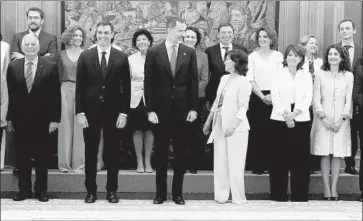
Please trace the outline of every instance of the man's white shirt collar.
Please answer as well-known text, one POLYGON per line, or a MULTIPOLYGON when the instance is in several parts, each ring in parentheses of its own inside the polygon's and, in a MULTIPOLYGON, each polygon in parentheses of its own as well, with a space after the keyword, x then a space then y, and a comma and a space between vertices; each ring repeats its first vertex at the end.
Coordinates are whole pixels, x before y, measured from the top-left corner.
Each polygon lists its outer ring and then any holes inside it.
POLYGON ((101 49, 98 44, 97 46, 98 54, 102 55, 102 52, 105 51, 107 55, 110 55, 111 48, 111 44, 106 50, 101 49))
POLYGON ((349 45, 353 48, 354 48, 354 42, 348 43, 350 44, 344 44, 346 43, 342 42, 342 46, 349 45))
POLYGON ((232 43, 231 43, 227 46, 223 46, 221 42, 220 44, 220 48, 223 49, 224 47, 228 47, 231 51, 232 47, 232 43))
POLYGON ((29 29, 29 34, 35 35, 35 36, 39 37, 40 31, 41 33, 41 28, 40 28, 35 32, 34 32, 29 29))

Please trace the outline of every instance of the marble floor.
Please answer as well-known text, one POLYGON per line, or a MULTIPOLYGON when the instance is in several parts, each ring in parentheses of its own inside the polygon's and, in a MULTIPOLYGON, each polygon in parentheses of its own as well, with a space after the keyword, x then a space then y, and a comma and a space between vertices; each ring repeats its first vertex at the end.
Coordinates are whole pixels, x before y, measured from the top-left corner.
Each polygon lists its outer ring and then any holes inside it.
POLYGON ((362 203, 355 201, 328 201, 312 200, 306 203, 284 202, 275 202, 267 200, 251 200, 242 205, 236 205, 229 202, 225 204, 219 204, 212 200, 187 200, 185 206, 176 205, 170 200, 161 205, 153 205, 151 200, 122 200, 117 204, 109 204, 105 199, 99 199, 95 204, 85 204, 82 199, 52 199, 47 203, 42 203, 34 199, 19 202, 15 202, 8 198, 1 198, 1 220, 104 220, 362 220, 362 203))

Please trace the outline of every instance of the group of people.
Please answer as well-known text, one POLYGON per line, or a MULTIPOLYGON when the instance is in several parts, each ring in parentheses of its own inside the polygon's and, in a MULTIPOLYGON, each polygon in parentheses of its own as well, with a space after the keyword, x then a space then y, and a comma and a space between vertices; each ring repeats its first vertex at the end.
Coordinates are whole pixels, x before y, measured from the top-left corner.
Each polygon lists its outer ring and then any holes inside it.
MULTIPOLYGON (((275 32, 267 27, 260 28, 256 33, 257 48, 249 54, 243 46, 233 44, 234 30, 230 24, 220 24, 218 31, 219 43, 203 51, 198 46, 202 35, 196 27, 187 26, 180 17, 169 17, 166 24, 167 36, 164 42, 153 46, 153 35, 146 29, 138 29, 133 35, 132 44, 139 52, 129 56, 113 45, 114 27, 107 19, 99 22, 95 33, 97 44, 87 49, 84 48, 86 35, 84 30, 77 26, 69 26, 61 36, 66 48, 57 53, 57 37, 41 30, 44 19, 44 11, 34 7, 27 10, 28 30, 14 35, 11 48, 1 40, 1 127, 14 132, 19 184, 19 191, 13 199, 19 201, 33 197, 31 177, 32 159, 36 162, 36 182, 34 186, 35 196, 44 203, 49 200, 47 189, 47 168, 49 156, 49 135, 58 129, 58 167, 63 172, 85 172, 86 203, 94 203, 97 199, 97 186, 96 179, 100 153, 107 171, 106 198, 110 203, 117 203, 119 199, 117 195, 120 152, 120 130, 127 126, 132 129, 137 162, 137 173, 153 172, 150 157, 155 142, 156 194, 153 204, 161 204, 167 200, 167 175, 170 139, 173 143, 173 168, 172 197, 176 204, 183 205, 183 178, 187 169, 196 174, 205 143, 213 143, 214 157, 214 182, 215 200, 219 203, 226 203, 232 192, 232 202, 238 204, 246 202, 244 179, 246 158, 250 158, 250 166, 254 173, 259 174, 269 171, 271 200, 288 201, 288 177, 291 172, 291 201, 300 202, 308 201, 310 171, 313 164, 320 160, 324 189, 324 200, 339 200, 337 189, 341 159, 346 158, 346 172, 357 173, 354 167, 354 157, 357 150, 357 130, 362 131, 363 103, 362 47, 352 41, 356 31, 354 22, 348 18, 338 24, 342 42, 327 47, 323 59, 317 58, 317 39, 311 35, 302 37, 298 44, 289 45, 283 54, 277 51, 277 37, 275 32), (204 123, 201 117, 204 107, 210 112, 204 123)), ((363 188, 363 175, 360 169, 360 187, 363 188)), ((361 144, 363 139, 360 131, 361 144)))

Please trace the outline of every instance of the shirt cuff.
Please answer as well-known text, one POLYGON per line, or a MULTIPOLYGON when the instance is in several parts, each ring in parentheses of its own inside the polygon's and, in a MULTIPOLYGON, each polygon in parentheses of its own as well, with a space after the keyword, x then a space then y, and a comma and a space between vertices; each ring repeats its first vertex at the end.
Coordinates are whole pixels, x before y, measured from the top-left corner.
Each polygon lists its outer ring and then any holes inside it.
POLYGON ((127 114, 121 113, 118 114, 125 116, 126 118, 127 116, 127 114))
POLYGON ((78 113, 77 116, 84 115, 86 114, 82 112, 83 113, 78 113))

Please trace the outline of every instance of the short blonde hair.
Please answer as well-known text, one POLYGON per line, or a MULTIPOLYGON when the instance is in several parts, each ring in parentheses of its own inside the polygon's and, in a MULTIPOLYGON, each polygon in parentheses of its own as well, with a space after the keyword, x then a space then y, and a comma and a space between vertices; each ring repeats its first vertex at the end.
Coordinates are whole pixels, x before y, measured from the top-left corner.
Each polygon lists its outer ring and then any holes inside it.
MULTIPOLYGON (((305 47, 311 38, 315 38, 315 39, 317 38, 313 35, 311 34, 307 34, 309 35, 306 35, 300 38, 299 44, 305 48, 305 47)), ((318 58, 317 57, 318 49, 319 49, 318 46, 315 54, 313 54, 314 59, 318 58)))

